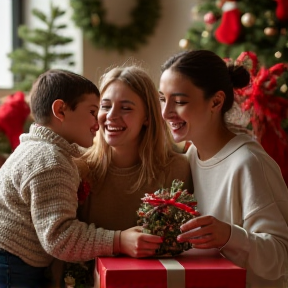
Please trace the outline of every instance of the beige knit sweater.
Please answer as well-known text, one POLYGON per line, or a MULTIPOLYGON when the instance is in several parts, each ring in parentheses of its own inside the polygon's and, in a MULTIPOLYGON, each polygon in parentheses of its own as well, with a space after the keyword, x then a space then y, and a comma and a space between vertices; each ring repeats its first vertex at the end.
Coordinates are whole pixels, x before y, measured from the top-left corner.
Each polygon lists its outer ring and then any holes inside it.
POLYGON ((78 206, 77 191, 80 180, 77 168, 71 157, 80 157, 80 152, 76 144, 71 145, 57 134, 47 128, 32 124, 29 133, 20 135, 20 144, 0 169, 0 248, 18 256, 30 265, 38 267, 48 266, 52 260, 52 256, 65 261, 85 261, 100 255, 112 255, 114 231, 105 230, 101 228, 95 229, 94 224, 88 225, 76 219, 76 211, 78 206))

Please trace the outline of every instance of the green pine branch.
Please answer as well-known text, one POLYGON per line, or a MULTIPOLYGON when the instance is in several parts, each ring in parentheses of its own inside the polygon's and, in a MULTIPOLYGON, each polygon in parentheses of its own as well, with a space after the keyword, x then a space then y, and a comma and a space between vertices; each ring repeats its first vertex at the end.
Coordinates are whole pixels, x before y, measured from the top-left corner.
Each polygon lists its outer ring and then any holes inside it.
POLYGON ((44 28, 39 28, 29 29, 25 24, 18 27, 18 35, 23 41, 23 47, 19 48, 8 54, 8 57, 12 59, 12 64, 10 68, 15 78, 15 89, 25 91, 29 91, 33 83, 38 76, 49 69, 51 69, 53 64, 65 63, 67 65, 71 66, 75 64, 73 60, 73 53, 64 51, 60 52, 56 50, 58 47, 67 45, 74 40, 70 37, 62 36, 63 32, 67 26, 62 23, 58 23, 59 18, 65 14, 65 11, 51 4, 50 7, 50 14, 46 15, 38 9, 33 9, 31 14, 42 22, 44 28))

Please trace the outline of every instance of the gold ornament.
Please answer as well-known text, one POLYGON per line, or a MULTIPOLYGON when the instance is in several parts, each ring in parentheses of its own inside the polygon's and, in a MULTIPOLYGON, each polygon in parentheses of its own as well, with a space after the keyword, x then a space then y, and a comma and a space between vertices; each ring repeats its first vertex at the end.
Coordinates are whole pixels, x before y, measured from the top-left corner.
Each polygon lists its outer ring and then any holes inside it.
POLYGON ((286 93, 288 89, 287 85, 285 84, 284 84, 280 87, 280 91, 283 93, 286 93))
POLYGON ((243 14, 241 18, 241 22, 243 25, 243 26, 247 27, 251 27, 255 24, 256 18, 252 13, 246 13, 244 14, 243 14))
POLYGON ((207 38, 208 37, 210 33, 208 31, 204 30, 201 35, 203 38, 207 38))
POLYGON ((183 49, 187 49, 189 42, 187 39, 181 39, 179 42, 179 47, 183 49))
POLYGON ((276 59, 277 57, 278 59, 282 57, 282 53, 280 51, 277 51, 277 53, 276 51, 274 55, 276 59))
POLYGON ((268 36, 276 36, 274 35, 278 34, 278 32, 276 28, 274 27, 266 27, 264 30, 264 34, 268 36))

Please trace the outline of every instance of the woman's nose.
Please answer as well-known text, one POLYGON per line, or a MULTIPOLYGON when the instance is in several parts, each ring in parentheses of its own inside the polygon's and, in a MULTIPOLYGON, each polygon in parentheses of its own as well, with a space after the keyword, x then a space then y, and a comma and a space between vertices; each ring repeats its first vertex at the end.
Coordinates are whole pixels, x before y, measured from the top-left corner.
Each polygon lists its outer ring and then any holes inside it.
POLYGON ((173 113, 171 105, 169 102, 164 102, 166 103, 162 104, 162 117, 165 119, 169 119, 173 113))
POLYGON ((118 117, 119 115, 118 111, 114 108, 112 107, 109 111, 106 116, 106 118, 112 120, 110 119, 114 119, 118 117))

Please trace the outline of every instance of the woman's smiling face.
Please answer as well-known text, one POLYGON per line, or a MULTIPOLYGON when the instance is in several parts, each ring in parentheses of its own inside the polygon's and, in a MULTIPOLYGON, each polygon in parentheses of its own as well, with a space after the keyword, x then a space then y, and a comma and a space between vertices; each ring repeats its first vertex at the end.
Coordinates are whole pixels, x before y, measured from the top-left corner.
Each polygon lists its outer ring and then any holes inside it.
POLYGON ((107 144, 115 148, 120 147, 125 147, 129 149, 132 147, 138 147, 141 139, 141 131, 144 125, 146 125, 147 120, 144 104, 140 96, 130 89, 129 86, 118 80, 116 80, 109 85, 101 96, 100 107, 98 115, 98 119, 100 127, 103 132, 107 144))
POLYGON ((194 139, 204 132, 208 125, 211 119, 210 101, 204 99, 204 92, 196 86, 185 76, 178 72, 168 69, 163 72, 160 80, 159 97, 161 105, 162 115, 164 119, 167 123, 172 133, 175 142, 185 141, 194 139))

